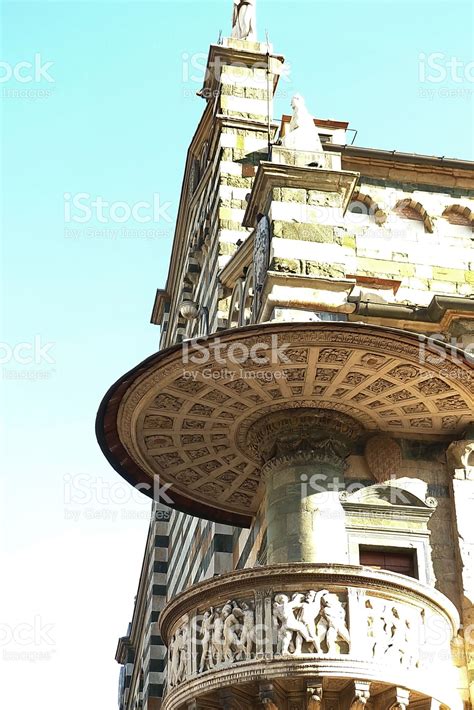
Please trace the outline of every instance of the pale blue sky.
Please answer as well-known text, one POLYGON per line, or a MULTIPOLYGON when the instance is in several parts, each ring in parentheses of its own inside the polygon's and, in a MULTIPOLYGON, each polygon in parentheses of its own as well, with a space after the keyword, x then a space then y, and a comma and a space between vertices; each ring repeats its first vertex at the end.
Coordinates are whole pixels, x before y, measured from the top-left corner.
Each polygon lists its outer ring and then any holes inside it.
MULTIPOLYGON (((147 502, 130 500, 130 493, 99 452, 94 435, 94 416, 102 395, 114 380, 157 348, 159 331, 148 323, 156 287, 164 286, 186 151, 205 103, 194 95, 200 84, 186 79, 188 56, 200 63, 220 29, 229 34, 232 1, 50 2, 39 1, 3 3, 0 84, 2 116, 3 284, 4 331, 0 343, 1 380, 6 424, 3 475, 3 546, 7 568, 0 594, 0 656, 7 680, 1 684, 5 706, 21 710, 32 705, 50 710, 83 708, 114 709, 118 668, 113 658, 117 636, 124 633, 131 615, 145 539, 147 502), (73 196, 81 193, 113 203, 151 202, 158 192, 162 211, 158 224, 116 223, 65 223, 64 193, 73 196), (157 230, 152 238, 88 236, 88 229, 119 229, 124 226, 157 230), (18 62, 33 62, 36 54, 43 68, 36 73, 18 62), (31 89, 34 98, 19 98, 11 93, 31 89), (76 238, 65 232, 79 228, 76 238)), ((276 116, 288 111, 290 97, 296 90, 305 95, 309 109, 319 117, 347 120, 358 130, 357 145, 473 159, 473 7, 471 2, 421 0, 360 2, 259 0, 259 36, 267 29, 276 51, 285 55, 291 66, 291 81, 281 83, 276 116), (448 64, 453 56, 459 64, 453 77, 448 64)))

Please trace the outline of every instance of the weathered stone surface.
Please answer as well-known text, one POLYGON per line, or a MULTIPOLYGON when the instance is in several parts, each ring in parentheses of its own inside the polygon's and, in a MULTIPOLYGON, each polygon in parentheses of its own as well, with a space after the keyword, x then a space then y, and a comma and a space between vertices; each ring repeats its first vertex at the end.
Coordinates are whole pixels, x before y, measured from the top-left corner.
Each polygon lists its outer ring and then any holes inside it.
POLYGON ((329 226, 312 224, 291 223, 278 221, 274 221, 272 226, 274 236, 289 239, 322 243, 342 243, 335 239, 334 228, 329 226))
POLYGON ((306 261, 304 264, 304 273, 308 275, 320 276, 327 277, 344 278, 346 273, 344 264, 333 264, 321 263, 310 261, 306 261))
POLYGON ((302 273, 302 264, 300 260, 294 259, 286 259, 275 257, 270 261, 270 269, 277 272, 290 273, 296 273, 294 274, 302 273))

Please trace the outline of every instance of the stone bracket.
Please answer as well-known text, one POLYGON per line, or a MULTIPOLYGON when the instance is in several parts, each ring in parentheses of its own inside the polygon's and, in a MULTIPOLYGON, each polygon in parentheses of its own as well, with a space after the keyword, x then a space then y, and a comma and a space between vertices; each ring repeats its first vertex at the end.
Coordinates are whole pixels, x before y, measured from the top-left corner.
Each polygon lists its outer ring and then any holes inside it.
POLYGON ((307 706, 307 710, 320 710, 322 705, 323 697, 323 687, 322 678, 317 678, 313 679, 308 679, 306 682, 307 706))
POLYGON ((402 687, 394 687, 378 695, 374 699, 374 710, 407 710, 410 700, 410 690, 402 687))

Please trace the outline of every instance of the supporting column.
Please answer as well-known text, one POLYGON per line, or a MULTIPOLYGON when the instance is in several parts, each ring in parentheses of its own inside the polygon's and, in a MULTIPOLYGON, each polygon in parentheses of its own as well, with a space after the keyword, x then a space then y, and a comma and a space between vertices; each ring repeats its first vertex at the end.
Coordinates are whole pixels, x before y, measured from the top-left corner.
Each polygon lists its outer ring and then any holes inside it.
POLYGON ((263 469, 266 483, 266 501, 268 564, 295 562, 319 563, 323 562, 348 563, 348 548, 344 512, 339 499, 339 493, 344 487, 345 460, 362 431, 361 425, 349 416, 333 411, 321 409, 296 409, 271 414, 256 425, 249 436, 252 446, 257 447, 265 462, 263 469))

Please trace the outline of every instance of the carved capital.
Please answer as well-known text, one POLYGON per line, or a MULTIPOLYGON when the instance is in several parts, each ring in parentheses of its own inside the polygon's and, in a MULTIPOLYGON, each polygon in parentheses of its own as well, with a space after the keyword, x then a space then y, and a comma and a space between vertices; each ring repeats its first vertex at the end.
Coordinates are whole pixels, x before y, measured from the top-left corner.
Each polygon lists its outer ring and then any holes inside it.
POLYGON ((297 451, 297 453, 275 456, 262 467, 262 472, 264 479, 271 477, 274 472, 289 466, 314 464, 317 463, 322 464, 326 463, 343 470, 346 468, 346 454, 342 451, 332 439, 323 439, 307 451, 297 451))
POLYGON ((309 409, 302 408, 273 413, 261 419, 248 433, 247 443, 252 452, 265 463, 277 458, 298 456, 302 454, 310 454, 313 459, 341 464, 348 455, 353 445, 363 431, 363 427, 353 418, 340 412, 323 409, 309 409))

